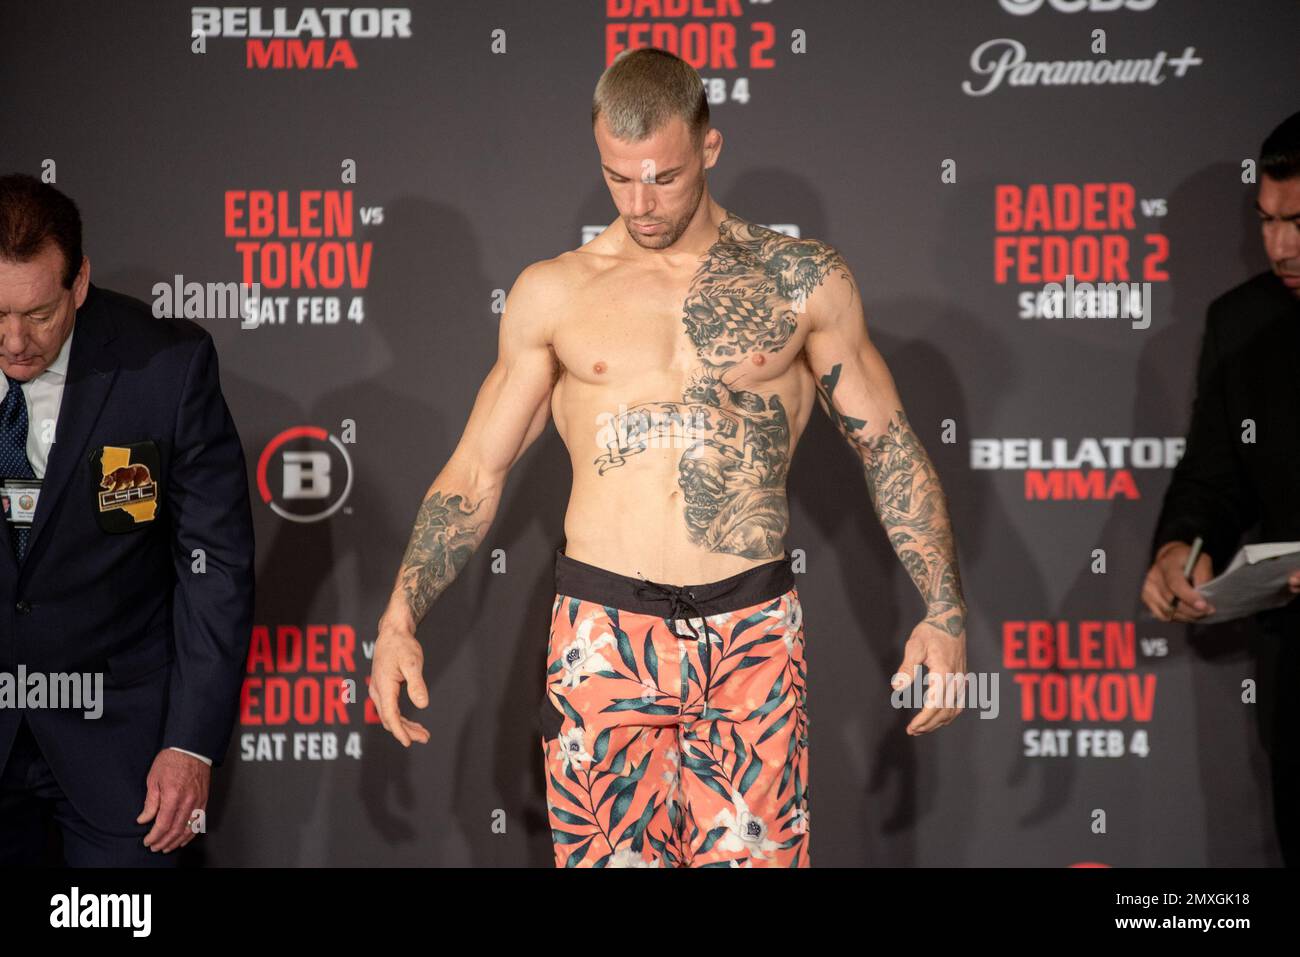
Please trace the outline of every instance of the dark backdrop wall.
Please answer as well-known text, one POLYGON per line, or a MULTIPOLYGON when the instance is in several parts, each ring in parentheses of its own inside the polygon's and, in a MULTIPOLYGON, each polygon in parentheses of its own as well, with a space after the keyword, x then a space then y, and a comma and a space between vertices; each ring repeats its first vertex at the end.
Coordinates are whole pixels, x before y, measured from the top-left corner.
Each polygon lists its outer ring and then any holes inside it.
POLYGON ((912 740, 886 689, 921 603, 872 515, 859 467, 819 412, 792 466, 790 548, 802 550, 810 690, 812 861, 817 865, 1232 865, 1276 863, 1264 746, 1240 685, 1259 674, 1248 626, 1188 631, 1142 618, 1138 597, 1152 526, 1188 421, 1196 349, 1209 300, 1266 267, 1243 167, 1270 128, 1295 109, 1300 6, 1286 0, 971 0, 939 2, 425 2, 355 13, 315 37, 295 4, 276 34, 273 7, 210 9, 169 2, 5 3, 0 41, 0 169, 43 173, 81 204, 94 282, 156 302, 156 283, 261 281, 260 323, 204 316, 219 349, 224 388, 248 455, 258 543, 257 623, 240 723, 215 782, 209 830, 194 856, 217 865, 551 865, 536 725, 556 548, 570 479, 567 456, 552 426, 517 465, 487 542, 423 624, 432 743, 402 750, 364 704, 369 646, 421 496, 453 447, 495 351, 500 300, 524 265, 577 246, 614 217, 588 123, 597 76, 623 45, 684 44, 714 97, 713 119, 727 139, 709 186, 721 204, 747 218, 835 244, 859 277, 871 328, 950 495, 969 606, 970 669, 998 680, 997 717, 970 712, 936 735, 912 740), (1112 280, 1150 283, 1150 320, 1026 318, 1049 279, 1084 273, 1106 251, 1112 280), (329 708, 347 679, 357 682, 356 702, 329 708), (1085 198, 1096 215, 1070 218, 1085 198))

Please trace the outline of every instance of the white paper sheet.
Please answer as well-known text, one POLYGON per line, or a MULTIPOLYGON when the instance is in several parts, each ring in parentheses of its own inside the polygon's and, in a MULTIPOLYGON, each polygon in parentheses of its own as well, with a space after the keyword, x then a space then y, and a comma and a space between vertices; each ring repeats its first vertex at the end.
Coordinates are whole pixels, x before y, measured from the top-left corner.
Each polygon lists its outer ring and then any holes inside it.
POLYGON ((1299 596, 1289 590, 1287 580, 1292 573, 1300 569, 1300 542, 1283 543, 1261 543, 1243 546, 1221 574, 1197 588, 1215 608, 1215 613, 1197 619, 1198 624, 1228 621, 1284 605, 1299 596))

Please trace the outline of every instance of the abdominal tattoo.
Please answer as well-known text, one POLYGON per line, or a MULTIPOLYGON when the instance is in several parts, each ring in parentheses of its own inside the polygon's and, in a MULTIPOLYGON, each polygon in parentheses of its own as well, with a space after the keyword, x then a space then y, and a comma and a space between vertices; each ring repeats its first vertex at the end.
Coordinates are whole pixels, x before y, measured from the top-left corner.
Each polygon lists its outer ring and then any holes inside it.
POLYGON ((419 510, 412 533, 399 573, 399 578, 410 609, 416 623, 420 621, 439 594, 446 588, 465 565, 486 532, 486 523, 475 521, 474 516, 482 502, 471 504, 461 495, 445 493, 435 490, 424 501, 419 510))
POLYGON ((758 559, 771 559, 781 555, 788 522, 785 486, 790 454, 790 426, 780 396, 731 387, 727 373, 755 353, 777 353, 790 341, 809 294, 843 261, 833 249, 815 241, 796 240, 733 216, 719 225, 719 236, 694 276, 684 305, 683 322, 701 363, 686 386, 680 401, 645 402, 617 416, 605 452, 594 461, 600 475, 624 465, 629 457, 661 444, 685 448, 678 465, 678 484, 684 494, 684 520, 691 541, 707 550, 758 559))
POLYGON ((838 363, 817 381, 818 394, 834 425, 852 445, 862 461, 868 489, 876 513, 893 548, 926 602, 926 622, 954 636, 964 632, 965 609, 951 526, 944 495, 933 466, 903 410, 897 410, 885 430, 874 435, 868 433, 866 420, 846 416, 831 401, 842 370, 838 363))

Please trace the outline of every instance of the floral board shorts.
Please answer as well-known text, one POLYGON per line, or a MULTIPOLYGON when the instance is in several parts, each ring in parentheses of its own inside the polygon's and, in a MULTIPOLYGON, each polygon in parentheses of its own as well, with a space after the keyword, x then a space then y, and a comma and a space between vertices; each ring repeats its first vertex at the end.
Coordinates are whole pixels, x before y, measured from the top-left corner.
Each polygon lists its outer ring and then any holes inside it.
POLYGON ((547 656, 546 695, 539 710, 548 812, 557 867, 807 867, 809 863, 808 725, 802 612, 788 556, 709 584, 673 586, 617 574, 567 557, 561 548, 556 556, 556 586, 547 656))

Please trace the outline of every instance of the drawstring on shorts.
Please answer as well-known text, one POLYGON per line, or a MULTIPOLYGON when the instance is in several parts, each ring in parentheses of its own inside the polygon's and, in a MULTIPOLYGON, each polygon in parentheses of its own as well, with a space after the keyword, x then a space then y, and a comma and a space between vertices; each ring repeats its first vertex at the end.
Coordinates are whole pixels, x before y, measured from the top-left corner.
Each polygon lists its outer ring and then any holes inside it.
MULTIPOLYGON (((668 600, 671 604, 667 619, 685 619, 691 634, 685 635, 677 631, 674 625, 673 633, 677 637, 683 639, 694 637, 696 641, 707 640, 708 631, 707 618, 696 605, 694 593, 683 587, 674 586, 643 579, 636 587, 635 595, 640 598, 654 598, 668 600), (699 632, 693 624, 693 617, 699 617, 705 626, 705 637, 701 638, 699 632), (684 614, 688 609, 693 612, 693 616, 684 614)), ((704 710, 708 711, 708 699, 711 682, 711 667, 706 667, 705 683, 703 701, 704 710)))

